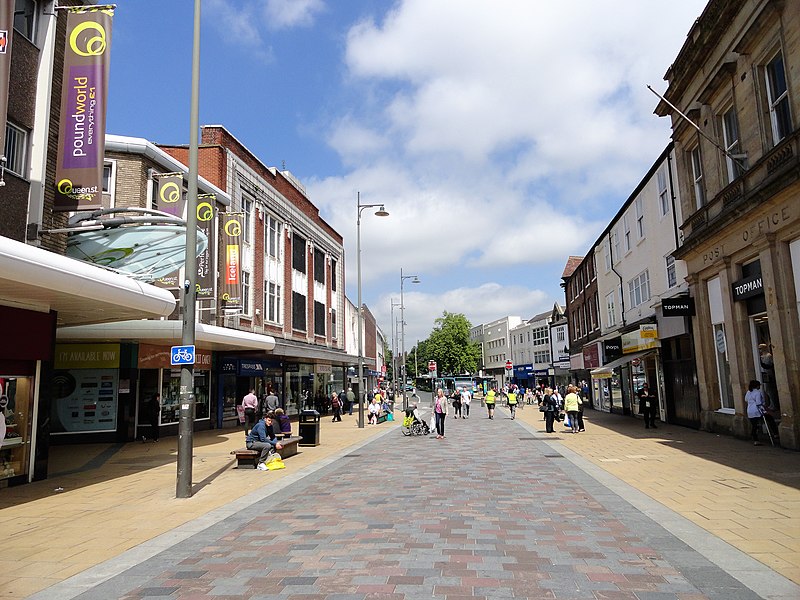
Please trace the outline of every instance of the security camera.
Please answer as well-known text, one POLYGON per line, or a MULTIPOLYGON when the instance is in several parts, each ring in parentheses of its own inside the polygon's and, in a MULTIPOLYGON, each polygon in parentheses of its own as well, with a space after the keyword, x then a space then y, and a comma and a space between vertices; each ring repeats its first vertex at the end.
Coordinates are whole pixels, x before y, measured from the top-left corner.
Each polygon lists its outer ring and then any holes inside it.
POLYGON ((186 294, 188 294, 191 288, 191 284, 189 280, 187 278, 184 283, 184 289, 186 294))

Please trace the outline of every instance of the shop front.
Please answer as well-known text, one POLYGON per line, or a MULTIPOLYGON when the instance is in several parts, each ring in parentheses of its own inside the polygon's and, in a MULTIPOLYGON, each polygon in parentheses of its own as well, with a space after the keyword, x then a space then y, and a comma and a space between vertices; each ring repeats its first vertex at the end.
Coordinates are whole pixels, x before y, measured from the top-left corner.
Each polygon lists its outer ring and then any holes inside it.
POLYGON ((268 394, 273 393, 277 396, 282 407, 286 409, 284 397, 285 387, 284 361, 278 360, 268 360, 263 358, 235 355, 225 353, 218 356, 217 368, 219 389, 218 394, 220 401, 216 408, 216 417, 217 427, 227 427, 236 426, 239 421, 237 406, 241 405, 243 398, 252 389, 261 402, 268 394))

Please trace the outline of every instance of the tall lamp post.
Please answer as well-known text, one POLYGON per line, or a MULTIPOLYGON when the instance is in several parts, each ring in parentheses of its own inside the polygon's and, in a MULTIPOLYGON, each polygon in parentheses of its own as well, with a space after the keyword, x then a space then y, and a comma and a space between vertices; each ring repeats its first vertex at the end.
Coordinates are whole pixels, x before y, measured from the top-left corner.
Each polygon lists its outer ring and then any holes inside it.
POLYGON ((358 399, 358 428, 364 428, 364 404, 363 367, 363 321, 362 298, 361 257, 361 215, 363 210, 367 208, 379 208, 374 214, 377 216, 384 217, 390 215, 385 209, 383 204, 361 204, 360 199, 360 191, 357 195, 357 268, 358 290, 358 305, 357 309, 358 315, 358 384, 359 388, 358 399))
POLYGON ((396 367, 396 363, 398 340, 397 330, 394 315, 394 308, 401 305, 392 299, 391 300, 391 314, 392 336, 392 374, 394 389, 394 394, 396 399, 398 393, 397 380, 398 380, 396 367))
POLYGON ((401 316, 401 364, 400 368, 401 376, 401 383, 403 394, 404 409, 408 408, 405 386, 406 384, 405 349, 405 341, 404 328, 405 324, 404 315, 404 302, 403 291, 404 281, 407 279, 412 279, 411 283, 417 284, 421 283, 417 275, 404 275, 402 267, 400 280, 401 284, 401 302, 400 306, 401 316))

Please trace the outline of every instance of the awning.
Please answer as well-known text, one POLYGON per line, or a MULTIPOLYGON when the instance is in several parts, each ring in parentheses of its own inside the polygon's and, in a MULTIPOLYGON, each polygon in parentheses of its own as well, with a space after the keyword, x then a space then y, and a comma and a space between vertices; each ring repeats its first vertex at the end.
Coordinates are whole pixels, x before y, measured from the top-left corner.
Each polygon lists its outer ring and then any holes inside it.
POLYGON ((72 325, 107 322, 117 320, 167 316, 173 312, 176 302, 171 292, 95 266, 4 237, 0 237, 0 304, 41 312, 57 311, 57 325, 72 325))
POLYGON ((601 379, 611 377, 614 369, 623 365, 635 359, 644 357, 655 352, 655 350, 647 350, 628 354, 607 364, 589 371, 593 379, 601 379))
MULTIPOLYGON (((181 344, 182 334, 182 321, 172 320, 137 320, 100 324, 58 328, 56 337, 59 342, 99 341, 145 341, 149 343, 172 346, 181 344)), ((195 330, 195 345, 205 349, 230 351, 235 350, 251 350, 272 351, 276 344, 274 337, 229 328, 197 323, 195 330)))

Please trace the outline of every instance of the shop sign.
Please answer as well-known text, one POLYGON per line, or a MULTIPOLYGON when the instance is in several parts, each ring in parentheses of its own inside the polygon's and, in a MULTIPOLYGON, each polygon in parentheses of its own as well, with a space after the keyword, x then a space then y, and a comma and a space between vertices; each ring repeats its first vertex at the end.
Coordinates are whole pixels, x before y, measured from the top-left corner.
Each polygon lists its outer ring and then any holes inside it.
POLYGON ((594 343, 584 347, 582 352, 583 356, 583 368, 588 369, 595 368, 600 366, 598 345, 594 343))
POLYGON ((252 359, 241 359, 239 362, 238 374, 244 376, 253 376, 258 377, 263 376, 265 371, 263 363, 261 361, 252 359))
POLYGON ((764 294, 762 277, 760 273, 740 280, 732 284, 733 300, 735 301, 739 301, 764 294))
POLYGON ((664 317, 674 317, 678 316, 682 317, 687 316, 695 316, 695 305, 694 298, 687 296, 679 296, 662 300, 662 313, 664 317))
POLYGON ((238 360, 234 358, 222 358, 220 365, 220 371, 223 373, 233 374, 237 373, 238 369, 238 360))
POLYGON ((526 365, 519 365, 514 368, 514 373, 515 377, 527 377, 529 373, 534 369, 531 363, 526 365))
POLYGON ((60 369, 114 369, 119 368, 120 356, 120 344, 56 344, 55 368, 60 369))
POLYGON ((623 355, 631 353, 659 347, 660 343, 658 337, 658 332, 656 324, 649 324, 645 325, 641 325, 638 330, 622 334, 622 349, 623 355))
POLYGON ((603 341, 603 348, 605 363, 610 362, 622 356, 622 339, 619 335, 618 337, 607 339, 603 341))
POLYGON ((324 365, 318 364, 316 365, 315 366, 315 373, 320 374, 324 374, 322 373, 328 374, 332 373, 332 366, 330 365, 324 365))
POLYGON ((300 371, 300 367, 299 363, 288 363, 286 366, 286 372, 289 373, 296 373, 300 371))

